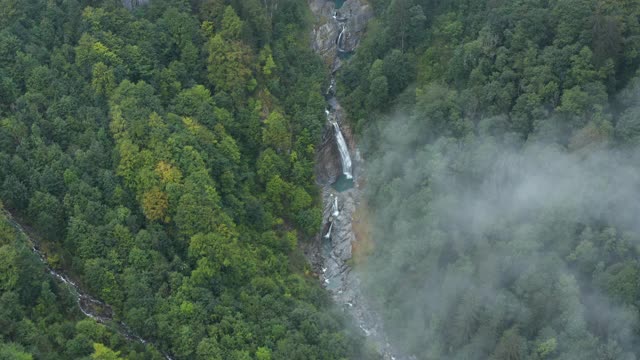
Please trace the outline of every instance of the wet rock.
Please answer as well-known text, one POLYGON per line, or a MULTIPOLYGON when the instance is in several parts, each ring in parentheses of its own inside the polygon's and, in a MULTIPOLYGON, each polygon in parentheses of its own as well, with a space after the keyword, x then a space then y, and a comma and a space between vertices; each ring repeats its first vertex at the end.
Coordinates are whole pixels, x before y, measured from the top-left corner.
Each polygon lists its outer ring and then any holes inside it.
POLYGON ((360 275, 351 265, 353 243, 357 240, 352 225, 353 215, 357 208, 362 191, 357 186, 346 191, 338 193, 328 185, 323 189, 324 217, 325 230, 332 223, 330 236, 328 240, 323 236, 316 240, 324 243, 320 254, 314 258, 322 284, 331 295, 335 303, 351 316, 356 324, 367 338, 377 347, 384 359, 389 360, 393 359, 400 360, 404 359, 389 344, 383 329, 381 316, 374 311, 362 291, 362 284, 360 275), (336 197, 338 198, 339 210, 339 216, 333 216, 333 205, 336 197))
POLYGON ((350 0, 345 2, 343 6, 338 11, 339 15, 347 18, 346 25, 347 30, 346 34, 345 43, 343 46, 346 51, 352 51, 356 48, 366 29, 367 22, 373 17, 373 11, 369 4, 362 0, 350 0))
POLYGON ((318 183, 323 189, 323 223, 322 230, 311 243, 306 245, 304 251, 315 272, 337 305, 352 317, 355 323, 377 348, 385 360, 403 360, 389 344, 382 328, 382 319, 372 308, 363 294, 360 276, 352 266, 353 245, 357 239, 352 225, 353 217, 361 198, 358 177, 364 178, 362 163, 353 135, 346 119, 346 115, 335 96, 335 73, 340 67, 342 62, 337 53, 353 51, 359 42, 373 13, 370 7, 365 0, 347 0, 341 8, 336 12, 334 0, 309 0, 309 5, 316 18, 316 23, 312 36, 313 49, 323 57, 330 70, 332 75, 326 95, 328 99, 327 122, 321 143, 318 148, 315 171, 318 183), (352 162, 354 187, 338 193, 331 186, 343 172, 341 159, 336 138, 336 132, 330 123, 338 123, 352 162), (338 39, 342 30, 344 35, 338 39), (336 197, 338 208, 336 212, 336 197))
POLYGON ((323 135, 323 140, 318 149, 316 156, 315 172, 317 181, 321 186, 333 183, 342 173, 342 166, 340 160, 340 155, 338 150, 333 128, 327 123, 323 135))
POLYGON ((350 52, 355 50, 366 29, 366 24, 373 16, 373 11, 370 5, 364 0, 346 0, 343 6, 337 10, 335 8, 335 2, 332 0, 309 0, 309 6, 315 17, 315 25, 312 34, 312 45, 314 50, 321 55, 327 64, 331 66, 332 71, 336 71, 340 66, 340 60, 337 56, 338 52, 338 38, 343 28, 345 29, 344 37, 342 41, 342 50, 345 52, 350 52))

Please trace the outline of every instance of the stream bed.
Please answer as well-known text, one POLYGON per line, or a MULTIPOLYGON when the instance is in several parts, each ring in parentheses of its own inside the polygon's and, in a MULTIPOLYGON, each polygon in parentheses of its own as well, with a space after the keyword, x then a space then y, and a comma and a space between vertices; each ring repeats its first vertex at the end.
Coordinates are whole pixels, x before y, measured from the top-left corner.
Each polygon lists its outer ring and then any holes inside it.
POLYGON ((327 103, 326 113, 327 119, 322 143, 319 147, 316 168, 317 183, 322 189, 323 207, 323 226, 314 243, 305 252, 324 288, 328 291, 336 305, 344 310, 385 360, 407 360, 411 358, 402 356, 389 342, 383 328, 381 315, 374 311, 363 291, 362 275, 353 265, 353 246, 358 240, 353 227, 354 216, 361 203, 363 181, 357 181, 365 178, 364 160, 360 158, 353 135, 346 121, 346 114, 336 97, 336 75, 344 61, 348 61, 348 56, 354 52, 365 29, 366 23, 374 15, 368 4, 362 0, 331 1, 327 0, 309 0, 310 7, 318 22, 312 35, 313 48, 325 61, 330 72, 329 85, 325 95, 327 103))
MULTIPOLYGON (((76 299, 79 309, 85 316, 90 318, 101 324, 111 324, 110 328, 116 331, 126 339, 130 341, 136 341, 142 344, 151 343, 137 335, 123 322, 115 320, 114 312, 111 306, 93 297, 89 294, 83 291, 79 285, 63 272, 52 268, 49 264, 45 253, 41 251, 38 243, 15 219, 11 213, 5 209, 0 208, 0 212, 4 215, 7 220, 23 237, 32 251, 44 265, 48 273, 67 287, 70 292, 76 299)), ((168 360, 174 360, 167 354, 163 352, 163 356, 168 360)), ((155 346, 159 351, 159 347, 155 346)))

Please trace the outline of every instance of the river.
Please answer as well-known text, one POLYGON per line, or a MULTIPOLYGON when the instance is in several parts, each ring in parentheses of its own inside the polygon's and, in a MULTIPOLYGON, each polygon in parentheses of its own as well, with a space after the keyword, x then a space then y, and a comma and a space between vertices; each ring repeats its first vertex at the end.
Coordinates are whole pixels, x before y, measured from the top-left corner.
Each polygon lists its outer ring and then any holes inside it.
POLYGON ((343 61, 348 61, 346 55, 354 52, 365 29, 366 23, 373 15, 368 5, 361 0, 347 0, 340 3, 340 8, 336 9, 337 4, 324 0, 310 0, 310 8, 318 20, 312 36, 314 49, 325 61, 330 73, 328 89, 324 95, 327 101, 327 124, 322 143, 319 148, 316 171, 319 185, 323 190, 323 200, 324 206, 322 231, 317 237, 315 245, 306 251, 307 256, 314 267, 324 287, 330 294, 335 304, 344 310, 385 360, 408 360, 390 344, 384 331, 381 316, 374 311, 363 291, 361 278, 363 275, 354 268, 353 249, 358 239, 353 225, 354 221, 358 221, 358 209, 362 204, 362 187, 364 183, 365 173, 364 161, 360 156, 352 133, 346 121, 346 113, 341 106, 336 94, 337 83, 336 78, 343 61))

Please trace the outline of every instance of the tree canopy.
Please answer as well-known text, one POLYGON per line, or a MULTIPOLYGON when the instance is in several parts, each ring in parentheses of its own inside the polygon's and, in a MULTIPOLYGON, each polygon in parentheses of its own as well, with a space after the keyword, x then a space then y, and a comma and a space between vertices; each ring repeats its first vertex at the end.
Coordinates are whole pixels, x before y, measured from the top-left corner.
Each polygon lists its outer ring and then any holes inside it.
POLYGON ((640 233, 634 219, 640 211, 635 201, 639 186, 637 114, 640 31, 637 20, 640 10, 637 2, 564 0, 478 1, 393 0, 372 2, 378 16, 352 60, 340 71, 338 93, 361 137, 368 168, 367 199, 373 217, 375 249, 365 265, 368 292, 384 316, 386 328, 397 347, 421 359, 636 359, 640 354, 636 340, 640 333, 637 272, 640 233))
MULTIPOLYGON (((325 359, 370 358, 361 336, 351 331, 304 265, 298 245, 320 230, 321 210, 313 173, 314 150, 324 119, 324 67, 308 44, 307 4, 297 1, 154 0, 128 11, 118 0, 1 1, 0 41, 0 196, 6 208, 41 237, 53 265, 67 270, 90 293, 113 306, 117 319, 176 359, 325 359)), ((132 344, 90 320, 83 320, 69 295, 45 274, 37 261, 4 226, 0 270, 0 354, 13 358, 64 359, 159 359, 160 353, 152 347, 132 344)))

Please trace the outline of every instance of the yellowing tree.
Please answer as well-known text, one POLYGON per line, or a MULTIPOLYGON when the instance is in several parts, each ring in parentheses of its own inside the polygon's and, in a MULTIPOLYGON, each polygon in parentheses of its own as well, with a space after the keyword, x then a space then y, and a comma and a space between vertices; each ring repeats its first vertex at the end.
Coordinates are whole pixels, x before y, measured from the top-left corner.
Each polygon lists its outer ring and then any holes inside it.
POLYGON ((168 207, 168 197, 166 193, 161 190, 157 187, 155 187, 150 190, 144 193, 142 201, 143 210, 145 215, 148 219, 153 221, 158 220, 166 221, 170 220, 166 217, 166 211, 168 207))
POLYGON ((158 175, 163 183, 179 183, 182 178, 182 174, 180 170, 171 164, 164 161, 160 161, 156 166, 155 171, 158 175))

